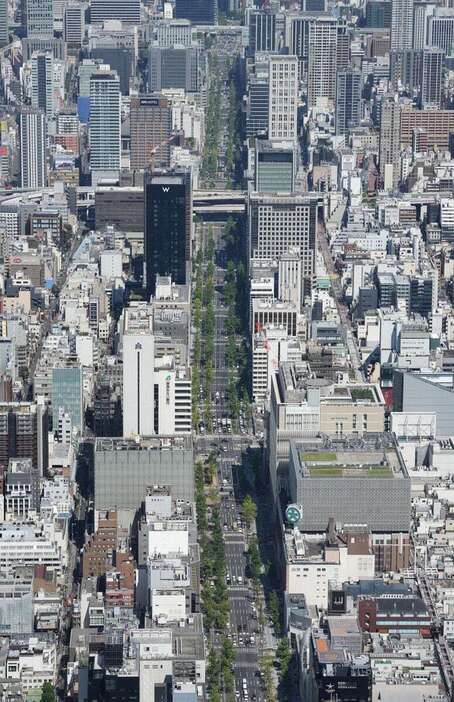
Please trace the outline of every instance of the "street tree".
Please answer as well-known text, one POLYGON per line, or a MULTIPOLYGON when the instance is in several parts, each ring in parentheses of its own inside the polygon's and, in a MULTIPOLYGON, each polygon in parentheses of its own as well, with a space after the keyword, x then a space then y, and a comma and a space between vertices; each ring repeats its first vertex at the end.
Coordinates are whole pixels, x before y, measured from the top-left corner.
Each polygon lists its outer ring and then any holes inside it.
POLYGON ((41 695, 40 702, 56 702, 56 698, 55 691, 53 685, 49 682, 45 682, 42 687, 42 691, 41 695))
POLYGON ((250 495, 246 495, 245 499, 243 501, 242 506, 242 510, 243 518, 246 524, 247 529, 249 529, 252 523, 256 519, 257 513, 257 507, 250 495))

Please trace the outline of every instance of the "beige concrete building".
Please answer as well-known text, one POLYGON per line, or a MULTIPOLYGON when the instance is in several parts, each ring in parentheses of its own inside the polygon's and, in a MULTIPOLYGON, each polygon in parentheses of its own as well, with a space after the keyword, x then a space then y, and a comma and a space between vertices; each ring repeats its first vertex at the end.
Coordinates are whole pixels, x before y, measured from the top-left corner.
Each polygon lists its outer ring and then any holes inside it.
POLYGON ((320 397, 320 432, 336 436, 361 435, 367 433, 380 433, 384 431, 384 414, 385 402, 381 391, 378 385, 363 384, 365 385, 332 385, 331 394, 320 397))

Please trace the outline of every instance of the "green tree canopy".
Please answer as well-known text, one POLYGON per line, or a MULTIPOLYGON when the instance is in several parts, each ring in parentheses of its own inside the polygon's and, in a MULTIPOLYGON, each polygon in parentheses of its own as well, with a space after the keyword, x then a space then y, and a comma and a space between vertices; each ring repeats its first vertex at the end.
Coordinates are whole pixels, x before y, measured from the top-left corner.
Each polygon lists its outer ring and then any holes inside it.
POLYGON ((246 495, 245 499, 243 500, 242 507, 242 512, 244 520, 246 524, 247 528, 249 528, 252 522, 256 519, 257 513, 257 507, 255 503, 252 499, 250 495, 246 495))
POLYGON ((53 685, 49 682, 45 682, 42 687, 42 691, 41 698, 40 702, 56 702, 56 698, 55 691, 53 685))

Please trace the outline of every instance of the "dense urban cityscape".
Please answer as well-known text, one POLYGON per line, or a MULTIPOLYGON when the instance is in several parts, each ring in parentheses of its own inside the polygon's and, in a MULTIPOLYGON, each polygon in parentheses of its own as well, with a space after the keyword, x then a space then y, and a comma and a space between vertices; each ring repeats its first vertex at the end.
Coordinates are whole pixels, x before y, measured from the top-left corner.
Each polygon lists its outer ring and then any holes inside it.
POLYGON ((452 702, 454 698, 454 0, 0 0, 0 702, 452 702))

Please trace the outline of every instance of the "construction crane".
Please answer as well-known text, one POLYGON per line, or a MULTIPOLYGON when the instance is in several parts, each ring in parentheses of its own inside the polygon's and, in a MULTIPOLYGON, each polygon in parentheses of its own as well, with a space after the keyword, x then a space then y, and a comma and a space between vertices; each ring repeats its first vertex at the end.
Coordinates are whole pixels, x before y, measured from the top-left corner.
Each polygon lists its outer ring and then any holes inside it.
POLYGON ((156 154, 159 150, 165 146, 169 145, 178 139, 183 136, 183 132, 181 131, 174 132, 167 138, 158 144, 152 147, 149 152, 148 167, 151 172, 154 166, 154 158, 156 154))

